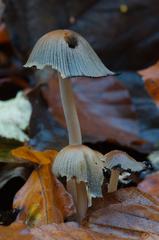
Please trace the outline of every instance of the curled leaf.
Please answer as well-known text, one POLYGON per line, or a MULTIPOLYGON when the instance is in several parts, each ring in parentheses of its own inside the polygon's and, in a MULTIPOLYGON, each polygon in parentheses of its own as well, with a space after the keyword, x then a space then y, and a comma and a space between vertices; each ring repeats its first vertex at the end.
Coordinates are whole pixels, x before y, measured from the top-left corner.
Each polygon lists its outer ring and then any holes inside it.
POLYGON ((24 146, 12 150, 11 152, 14 157, 22 159, 36 163, 42 165, 48 164, 52 163, 52 161, 57 154, 57 151, 55 150, 47 150, 43 152, 37 151, 33 149, 28 146, 24 146))
POLYGON ((20 215, 19 213, 18 218, 30 226, 35 225, 47 224, 53 222, 57 223, 62 222, 69 216, 74 213, 74 208, 72 200, 70 196, 65 190, 62 184, 52 175, 51 170, 51 157, 52 161, 56 154, 56 151, 52 151, 38 152, 25 147, 22 147, 12 151, 15 156, 35 162, 41 165, 37 169, 33 171, 31 175, 25 184, 16 195, 14 200, 13 207, 21 210, 20 215))
POLYGON ((52 222, 59 223, 64 221, 64 219, 74 213, 74 209, 72 200, 69 194, 65 190, 63 186, 52 174, 50 170, 50 166, 44 165, 32 173, 28 180, 25 184, 16 195, 14 200, 13 207, 21 210, 20 215, 19 213, 18 219, 22 220, 22 221, 30 226, 37 225, 52 223, 52 222))

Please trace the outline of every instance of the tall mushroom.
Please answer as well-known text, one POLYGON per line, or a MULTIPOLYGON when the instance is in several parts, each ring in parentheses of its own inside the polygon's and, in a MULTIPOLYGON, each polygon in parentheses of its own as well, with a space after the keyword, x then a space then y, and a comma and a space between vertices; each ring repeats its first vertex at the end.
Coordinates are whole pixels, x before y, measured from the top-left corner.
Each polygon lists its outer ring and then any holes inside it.
POLYGON ((76 204, 78 220, 80 221, 84 217, 91 198, 92 197, 102 196, 101 187, 103 180, 103 172, 102 167, 101 154, 83 145, 82 144, 82 139, 80 126, 74 100, 70 77, 82 76, 91 77, 100 77, 114 74, 106 68, 89 44, 81 35, 69 30, 57 30, 48 33, 41 37, 37 42, 25 66, 28 67, 36 66, 38 69, 42 69, 46 66, 50 66, 54 69, 58 71, 61 98, 69 137, 69 145, 67 146, 59 152, 54 162, 53 171, 57 176, 66 176, 67 180, 67 188, 71 193, 74 199, 75 204, 76 204))
POLYGON ((143 163, 139 162, 138 162, 133 158, 130 156, 125 152, 117 150, 115 150, 108 152, 104 157, 105 161, 104 165, 106 169, 110 169, 111 170, 111 174, 110 179, 108 186, 108 192, 113 192, 117 190, 118 182, 120 173, 124 170, 128 170, 132 172, 138 172, 144 169, 145 165, 143 163))

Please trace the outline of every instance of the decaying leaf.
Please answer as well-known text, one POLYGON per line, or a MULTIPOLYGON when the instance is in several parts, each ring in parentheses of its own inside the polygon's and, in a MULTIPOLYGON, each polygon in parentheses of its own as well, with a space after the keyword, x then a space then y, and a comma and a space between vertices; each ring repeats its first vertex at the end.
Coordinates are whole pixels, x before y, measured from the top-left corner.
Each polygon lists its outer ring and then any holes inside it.
MULTIPOLYGON (((135 112, 132 107, 131 102, 128 91, 125 89, 115 77, 109 77, 105 78, 78 78, 73 80, 74 94, 75 94, 76 104, 83 134, 85 136, 83 141, 94 142, 99 141, 103 141, 107 139, 114 139, 123 145, 130 146, 136 148, 142 148, 145 142, 139 137, 139 128, 138 123, 135 112)), ((52 110, 53 116, 64 128, 65 124, 60 98, 58 82, 54 75, 54 79, 50 79, 49 83, 49 87, 43 89, 44 95, 48 103, 52 110)))
POLYGON ((154 234, 151 234, 145 233, 140 236, 140 238, 136 238, 132 237, 133 238, 121 237, 115 236, 111 234, 104 234, 93 231, 84 227, 80 227, 75 223, 74 222, 58 224, 53 224, 43 225, 39 227, 30 228, 21 222, 11 224, 9 227, 0 227, 0 240, 53 240, 85 240, 128 240, 132 239, 145 240, 158 240, 158 236, 154 234))
POLYGON ((25 184, 16 195, 14 200, 13 207, 21 210, 20 215, 19 213, 18 218, 30 226, 35 225, 39 225, 51 223, 53 222, 58 223, 63 222, 65 218, 71 215, 75 212, 72 199, 68 193, 65 190, 62 184, 52 175, 51 168, 51 163, 57 152, 53 150, 54 151, 50 151, 40 152, 34 151, 26 147, 23 147, 12 151, 13 155, 17 157, 38 163, 39 167, 33 171, 31 175, 25 184))
MULTIPOLYGON (((76 240, 74 239, 81 240, 111 240, 115 239, 111 237, 111 236, 107 238, 105 235, 98 233, 82 227, 80 227, 75 223, 74 222, 59 224, 51 224, 39 226, 40 227, 29 228, 21 222, 11 224, 9 227, 0 227, 0 240, 52 240, 76 240)), ((116 240, 123 240, 120 238, 116 238, 116 240)))
POLYGON ((34 240, 33 236, 30 233, 29 229, 26 228, 26 224, 25 226, 24 224, 20 222, 16 222, 12 224, 8 227, 4 227, 0 226, 0 240, 34 240))
POLYGON ((140 70, 139 73, 142 77, 145 83, 145 86, 148 92, 153 99, 157 105, 158 107, 159 105, 159 60, 157 63, 143 70, 140 70))
POLYGON ((32 110, 30 102, 27 99, 22 92, 19 92, 15 98, 10 100, 4 101, 0 101, 0 113, 1 111, 0 118, 0 136, 3 137, 10 139, 14 139, 22 142, 27 140, 29 139, 27 135, 23 132, 28 126, 32 110))
POLYGON ((143 234, 149 235, 153 234, 159 238, 159 201, 153 198, 149 195, 142 192, 135 188, 129 188, 125 189, 122 189, 114 193, 107 194, 103 200, 98 200, 88 215, 88 224, 86 224, 91 230, 99 232, 107 235, 108 236, 114 236, 114 240, 117 237, 121 237, 121 239, 142 239, 143 234))
POLYGON ((57 154, 57 151, 55 150, 49 150, 42 152, 37 151, 32 149, 32 148, 25 146, 24 147, 20 147, 12 150, 12 155, 15 157, 19 158, 36 163, 40 165, 46 165, 51 164, 54 158, 57 154))
MULTIPOLYGON (((65 223, 67 224, 62 224, 56 225, 58 224, 52 224, 39 227, 31 229, 30 233, 31 232, 35 238, 35 240, 41 240, 45 239, 50 240, 54 239, 59 240, 65 240, 63 239, 70 240, 76 240, 74 239, 81 240, 104 240, 109 239, 107 240, 112 240, 114 239, 110 236, 109 238, 106 238, 106 236, 102 234, 94 232, 88 229, 82 227, 78 227, 76 224, 70 223, 65 223)), ((116 240, 120 240, 120 238, 116 238, 116 240)))
POLYGON ((149 194, 159 201, 159 172, 155 172, 157 173, 154 173, 146 177, 146 179, 145 179, 140 183, 139 183, 138 187, 140 190, 149 194))
MULTIPOLYGON (((6 25, 3 23, 1 23, 0 26, 0 42, 1 44, 8 43, 10 39, 9 36, 9 34, 6 28, 6 25)), ((4 9, 4 5, 2 4, 2 0, 0 2, 0 19, 1 19, 4 9)))
MULTIPOLYGON (((131 98, 131 100, 135 109, 138 119, 139 127, 140 131, 139 132, 140 137, 146 140, 151 143, 155 144, 159 139, 159 120, 158 122, 159 116, 159 110, 154 101, 150 96, 147 90, 146 90, 144 82, 142 78, 137 73, 133 72, 122 72, 118 77, 118 78, 125 86, 128 90, 130 94, 131 98)), ((152 148, 149 152, 149 154, 152 150, 152 148)))
MULTIPOLYGON (((83 78, 73 79, 73 85, 74 93, 82 130, 83 140, 86 143, 105 142, 105 140, 117 143, 117 145, 127 146, 141 152, 148 153, 152 152, 152 145, 158 138, 159 127, 158 120, 159 112, 156 112, 156 107, 152 100, 144 88, 143 80, 136 74, 138 78, 134 80, 134 75, 127 73, 121 78, 124 78, 123 83, 127 83, 126 87, 130 90, 131 98, 128 91, 115 77, 107 78, 98 78, 94 79, 90 78, 83 78), (127 76, 129 79, 128 83, 126 82, 127 76)), ((59 91, 58 81, 51 71, 48 68, 43 71, 38 71, 37 78, 38 82, 43 84, 42 87, 39 86, 29 94, 29 98, 32 103, 33 109, 30 125, 30 145, 35 147, 40 150, 54 148, 59 149, 67 145, 67 132, 65 127, 65 123, 59 91), (49 82, 49 86, 47 86, 47 82, 49 82)))

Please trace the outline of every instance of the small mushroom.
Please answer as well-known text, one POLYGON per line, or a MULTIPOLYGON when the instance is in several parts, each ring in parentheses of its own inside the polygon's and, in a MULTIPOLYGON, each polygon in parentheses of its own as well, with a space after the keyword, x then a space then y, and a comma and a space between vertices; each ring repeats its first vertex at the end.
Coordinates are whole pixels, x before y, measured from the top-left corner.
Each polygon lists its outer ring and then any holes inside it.
POLYGON ((104 162, 104 167, 111 170, 111 174, 110 179, 108 186, 108 192, 113 192, 117 190, 119 176, 121 172, 121 171, 125 170, 133 172, 138 172, 144 169, 145 165, 143 163, 139 162, 138 162, 133 158, 130 156, 125 152, 117 150, 112 150, 114 151, 111 151, 104 156, 105 164, 104 162))
POLYGON ((67 188, 73 196, 76 205, 79 221, 83 218, 86 212, 91 197, 101 196, 101 186, 103 179, 102 165, 101 162, 100 154, 87 147, 82 144, 82 140, 81 131, 75 104, 70 78, 82 76, 89 77, 100 77, 114 74, 106 68, 89 44, 81 35, 69 30, 57 30, 48 33, 41 37, 37 42, 25 66, 28 67, 36 66, 38 69, 42 69, 47 66, 51 66, 53 69, 58 71, 61 98, 69 137, 69 145, 60 151, 55 159, 53 167, 53 172, 59 176, 67 176, 67 188))
POLYGON ((56 176, 67 176, 67 189, 72 195, 77 208, 77 216, 79 222, 84 218, 88 206, 91 206, 91 197, 102 197, 102 192, 101 187, 104 178, 103 173, 103 162, 100 160, 104 157, 101 153, 97 152, 86 146, 81 144, 79 145, 69 145, 64 148, 59 152, 57 156, 53 167, 53 171, 56 176))

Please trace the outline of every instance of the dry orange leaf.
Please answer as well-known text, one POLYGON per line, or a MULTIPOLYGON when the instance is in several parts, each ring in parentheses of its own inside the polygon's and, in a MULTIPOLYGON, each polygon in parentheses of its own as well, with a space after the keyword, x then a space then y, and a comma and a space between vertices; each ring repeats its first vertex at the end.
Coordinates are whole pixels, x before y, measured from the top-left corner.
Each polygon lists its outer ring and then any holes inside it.
POLYGON ((34 240, 33 236, 30 233, 29 229, 26 228, 26 225, 22 224, 24 223, 18 222, 16 223, 14 223, 7 227, 1 226, 0 227, 0 240, 34 240))
POLYGON ((11 152, 14 157, 22 159, 36 163, 40 165, 48 164, 52 163, 52 162, 54 158, 57 154, 57 151, 55 150, 47 150, 42 152, 34 150, 30 147, 28 146, 24 146, 12 150, 11 152))
POLYGON ((129 188, 125 189, 122 189, 114 193, 106 194, 105 199, 96 201, 95 207, 92 208, 88 216, 88 223, 85 225, 91 229, 91 230, 99 232, 108 236, 114 236, 114 238, 119 237, 122 239, 143 239, 149 237, 153 235, 159 239, 159 201, 157 201, 149 195, 142 192, 135 188, 129 188))
POLYGON ((145 83, 145 86, 148 92, 158 106, 159 104, 159 60, 157 63, 152 66, 149 67, 143 70, 140 70, 138 73, 142 76, 145 83))
POLYGON ((16 195, 14 200, 13 207, 21 210, 20 214, 18 215, 18 219, 21 220, 31 226, 34 225, 48 224, 53 222, 58 223, 63 222, 65 218, 66 218, 74 213, 74 209, 73 202, 71 197, 65 190, 63 186, 53 175, 51 171, 51 158, 56 155, 56 151, 49 151, 41 152, 33 151, 26 147, 21 147, 12 151, 12 154, 17 157, 25 159, 41 164, 37 169, 33 171, 31 175, 25 184, 16 195))
POLYGON ((33 171, 31 175, 25 184, 16 195, 14 200, 13 207, 15 208, 22 209, 17 219, 21 220, 30 226, 35 225, 39 225, 51 223, 53 222, 58 223, 63 222, 65 218, 69 216, 74 213, 74 209, 72 200, 69 194, 65 190, 62 184, 52 175, 50 165, 45 165, 34 171, 33 171))

